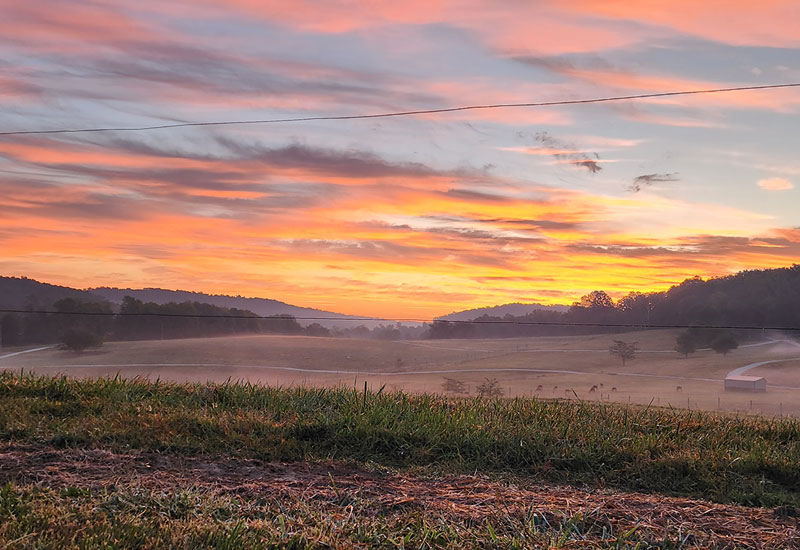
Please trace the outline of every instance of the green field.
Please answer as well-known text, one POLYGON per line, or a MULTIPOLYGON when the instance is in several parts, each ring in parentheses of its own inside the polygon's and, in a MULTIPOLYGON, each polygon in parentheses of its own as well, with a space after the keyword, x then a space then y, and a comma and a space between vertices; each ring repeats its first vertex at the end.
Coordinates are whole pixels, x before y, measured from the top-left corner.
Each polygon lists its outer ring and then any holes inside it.
POLYGON ((796 507, 800 505, 800 426, 797 422, 640 407, 523 399, 454 399, 430 395, 309 388, 279 389, 243 384, 181 385, 108 379, 89 381, 4 374, 0 379, 0 475, 6 486, 0 493, 0 541, 13 547, 212 547, 216 548, 348 546, 357 545, 397 548, 475 546, 528 547, 581 545, 591 548, 683 548, 688 534, 698 547, 754 547, 712 545, 728 540, 703 521, 733 521, 741 541, 770 540, 773 548, 790 548, 796 532, 796 507), (751 510, 730 505, 769 507, 751 510))

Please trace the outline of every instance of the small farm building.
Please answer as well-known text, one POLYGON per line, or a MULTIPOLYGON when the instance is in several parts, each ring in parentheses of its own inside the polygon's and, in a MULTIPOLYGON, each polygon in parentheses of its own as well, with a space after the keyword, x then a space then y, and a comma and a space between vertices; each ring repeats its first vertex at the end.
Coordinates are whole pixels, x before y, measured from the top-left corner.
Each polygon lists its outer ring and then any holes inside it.
POLYGON ((766 392, 766 379, 763 377, 738 375, 740 376, 729 376, 724 379, 724 389, 727 391, 738 391, 761 392, 766 392))

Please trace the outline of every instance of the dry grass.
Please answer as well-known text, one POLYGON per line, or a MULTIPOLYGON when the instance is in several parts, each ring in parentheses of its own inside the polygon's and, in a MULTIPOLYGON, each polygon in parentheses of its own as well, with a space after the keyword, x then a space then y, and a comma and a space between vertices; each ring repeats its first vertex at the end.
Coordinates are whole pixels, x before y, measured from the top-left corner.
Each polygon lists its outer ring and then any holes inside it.
POLYGON ((517 480, 506 482, 466 475, 430 478, 328 462, 289 464, 243 459, 169 456, 136 452, 116 453, 99 450, 64 450, 6 445, 0 448, 0 483, 12 482, 0 500, 12 501, 11 491, 31 509, 60 511, 59 528, 50 536, 23 529, 17 517, 0 529, 0 542, 32 535, 42 542, 74 537, 73 543, 88 538, 76 532, 74 517, 86 512, 88 502, 93 506, 92 521, 114 532, 106 516, 113 511, 121 515, 116 522, 143 530, 129 513, 164 515, 162 526, 179 527, 185 537, 212 528, 230 534, 236 525, 243 525, 241 547, 247 532, 249 545, 260 546, 253 534, 277 547, 290 541, 323 542, 325 546, 346 547, 359 544, 351 524, 363 525, 362 538, 374 536, 375 547, 404 547, 403 536, 416 531, 419 546, 454 548, 482 544, 511 547, 628 548, 638 544, 637 548, 790 548, 800 543, 793 509, 767 510, 715 504, 699 500, 657 497, 639 493, 579 490, 574 488, 517 480), (440 536, 421 541, 425 529, 417 521, 426 517, 430 529, 440 536), (312 518, 324 516, 333 528, 322 532, 312 518), (199 517, 205 511, 224 520, 210 523, 199 517), (282 509, 283 529, 274 519, 282 509))
POLYGON ((435 396, 299 388, 285 390, 241 384, 181 385, 112 379, 86 381, 0 374, 0 487, 0 545, 9 548, 383 548, 703 548, 797 548, 797 508, 800 504, 800 424, 791 420, 746 418, 664 409, 518 399, 449 399, 435 396))
POLYGON ((48 374, 61 372, 80 377, 110 376, 143 377, 180 382, 222 382, 229 379, 284 386, 309 385, 325 387, 364 385, 414 392, 439 391, 445 375, 462 379, 472 391, 487 377, 497 378, 506 395, 598 401, 603 400, 659 406, 765 414, 800 415, 800 391, 775 385, 800 387, 800 362, 764 366, 752 372, 765 375, 771 385, 767 394, 725 393, 721 381, 729 370, 755 361, 800 355, 800 348, 774 345, 742 348, 726 356, 703 350, 685 360, 676 353, 649 353, 672 349, 676 331, 658 330, 630 334, 512 339, 398 342, 281 336, 249 336, 228 338, 108 343, 102 350, 81 355, 51 350, 0 360, 0 368, 25 369, 48 374), (639 342, 643 351, 624 367, 606 352, 615 338, 639 342), (547 369, 576 371, 582 374, 527 372, 509 369, 547 369), (423 372, 449 370, 473 371, 448 374, 423 372), (315 371, 347 371, 339 374, 315 371), (400 375, 368 374, 392 372, 400 375), (281 369, 306 369, 302 372, 281 369))

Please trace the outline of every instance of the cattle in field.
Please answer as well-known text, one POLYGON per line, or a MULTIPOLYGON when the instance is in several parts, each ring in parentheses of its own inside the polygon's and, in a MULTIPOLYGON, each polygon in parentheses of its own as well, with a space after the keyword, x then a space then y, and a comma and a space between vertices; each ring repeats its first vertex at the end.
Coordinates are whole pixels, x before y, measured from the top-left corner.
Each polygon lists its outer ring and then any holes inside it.
POLYGON ((598 390, 598 386, 597 385, 593 385, 590 389, 589 392, 592 393, 597 391, 598 390))
POLYGON ((676 389, 677 392, 682 392, 683 389, 682 386, 677 386, 676 389))
POLYGON ((542 385, 538 385, 536 389, 536 391, 543 391, 543 387, 542 385))
POLYGON ((611 391, 614 392, 618 391, 617 390, 617 388, 616 387, 612 387, 611 391))

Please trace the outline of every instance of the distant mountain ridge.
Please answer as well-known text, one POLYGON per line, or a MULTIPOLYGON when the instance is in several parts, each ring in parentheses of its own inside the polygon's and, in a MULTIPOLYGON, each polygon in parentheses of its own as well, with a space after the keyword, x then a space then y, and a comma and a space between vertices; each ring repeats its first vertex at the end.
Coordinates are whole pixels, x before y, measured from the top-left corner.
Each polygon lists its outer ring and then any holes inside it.
POLYGON ((329 328, 363 325, 372 328, 384 324, 393 323, 389 320, 354 321, 360 317, 311 308, 296 306, 272 299, 208 294, 196 292, 152 288, 138 289, 126 289, 110 287, 100 287, 83 290, 41 282, 30 278, 0 276, 0 309, 32 310, 51 310, 54 303, 64 298, 70 298, 85 302, 109 302, 115 305, 120 305, 126 295, 143 301, 161 304, 172 302, 200 302, 222 307, 247 310, 261 316, 290 315, 297 318, 300 325, 308 325, 318 323, 329 328), (302 317, 316 317, 303 321, 302 317))
POLYGON ((502 305, 477 308, 465 310, 438 317, 435 320, 460 321, 469 321, 485 315, 493 317, 502 317, 509 315, 516 317, 524 316, 534 311, 544 311, 565 312, 569 310, 569 306, 563 305, 546 305, 535 303, 510 303, 502 305))
MULTIPOLYGON (((358 317, 322 310, 291 305, 274 299, 236 296, 210 294, 179 290, 171 290, 156 288, 137 289, 109 287, 95 287, 87 290, 91 293, 100 296, 113 303, 120 304, 126 295, 145 302, 153 302, 159 304, 163 304, 171 302, 200 302, 222 307, 247 310, 262 316, 289 315, 299 318, 298 323, 305 325, 317 322, 323 325, 331 324, 329 320, 336 320, 335 326, 343 326, 348 319, 357 319, 358 317), (303 321, 302 317, 314 317, 319 319, 303 321)), ((371 322, 358 321, 359 324, 367 324, 371 322)))
POLYGON ((69 298, 89 302, 101 302, 106 301, 103 297, 84 290, 41 282, 24 277, 10 277, 0 276, 0 309, 32 309, 36 310, 49 309, 55 301, 65 298, 69 298))

